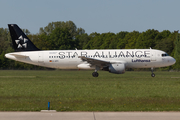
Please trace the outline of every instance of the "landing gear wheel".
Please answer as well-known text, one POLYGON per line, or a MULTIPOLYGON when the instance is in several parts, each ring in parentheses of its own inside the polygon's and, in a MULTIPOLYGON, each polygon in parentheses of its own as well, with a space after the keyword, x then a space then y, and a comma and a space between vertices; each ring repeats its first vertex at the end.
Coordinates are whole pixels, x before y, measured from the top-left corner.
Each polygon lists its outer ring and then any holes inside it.
POLYGON ((154 77, 155 77, 155 74, 153 72, 153 68, 151 68, 151 72, 152 72, 151 76, 154 77))
POLYGON ((97 72, 93 72, 92 75, 94 77, 98 77, 99 74, 97 72))
POLYGON ((155 74, 153 73, 150 75, 153 77, 155 77, 155 74))

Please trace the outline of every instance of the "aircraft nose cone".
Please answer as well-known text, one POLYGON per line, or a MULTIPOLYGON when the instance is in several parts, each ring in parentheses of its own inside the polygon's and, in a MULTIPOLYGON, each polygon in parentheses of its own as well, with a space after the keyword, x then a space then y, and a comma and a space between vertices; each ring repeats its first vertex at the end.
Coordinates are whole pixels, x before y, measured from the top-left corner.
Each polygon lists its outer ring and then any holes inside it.
POLYGON ((173 57, 172 59, 172 63, 175 64, 176 62, 176 61, 173 57))
POLYGON ((170 59, 169 57, 168 63, 169 61, 170 65, 172 65, 176 63, 176 61, 172 56, 170 59))

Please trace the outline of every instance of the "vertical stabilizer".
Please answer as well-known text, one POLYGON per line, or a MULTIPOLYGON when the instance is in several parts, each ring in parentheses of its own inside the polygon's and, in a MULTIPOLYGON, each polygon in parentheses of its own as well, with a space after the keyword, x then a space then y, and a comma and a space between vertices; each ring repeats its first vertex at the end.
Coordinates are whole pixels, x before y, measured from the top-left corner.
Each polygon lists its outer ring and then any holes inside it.
POLYGON ((37 51, 39 50, 30 40, 19 27, 15 24, 8 24, 9 29, 13 44, 13 46, 16 52, 21 51, 37 51))

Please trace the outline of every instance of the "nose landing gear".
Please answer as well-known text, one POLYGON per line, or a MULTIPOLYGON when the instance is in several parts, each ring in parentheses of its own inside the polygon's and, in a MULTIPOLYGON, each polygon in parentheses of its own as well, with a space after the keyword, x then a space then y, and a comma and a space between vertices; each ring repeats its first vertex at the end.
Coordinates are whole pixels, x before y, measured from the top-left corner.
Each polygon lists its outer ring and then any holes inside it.
POLYGON ((154 77, 155 77, 155 74, 153 72, 153 68, 151 68, 151 72, 152 72, 151 76, 154 77))

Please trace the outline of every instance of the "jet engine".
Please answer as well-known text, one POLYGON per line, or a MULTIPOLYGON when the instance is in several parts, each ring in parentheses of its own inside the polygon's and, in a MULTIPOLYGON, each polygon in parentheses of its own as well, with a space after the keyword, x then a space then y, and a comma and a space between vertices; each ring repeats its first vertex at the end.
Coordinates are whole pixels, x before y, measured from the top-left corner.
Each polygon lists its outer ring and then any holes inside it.
POLYGON ((121 64, 117 63, 118 64, 111 64, 108 66, 103 68, 103 70, 108 71, 111 73, 120 74, 126 73, 125 72, 125 64, 121 64))

